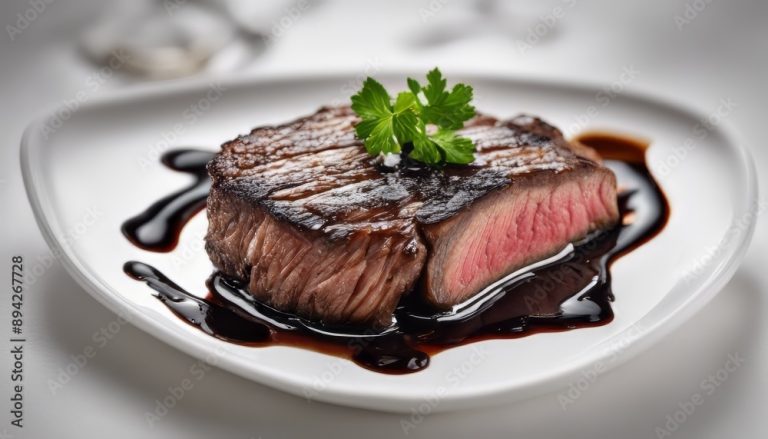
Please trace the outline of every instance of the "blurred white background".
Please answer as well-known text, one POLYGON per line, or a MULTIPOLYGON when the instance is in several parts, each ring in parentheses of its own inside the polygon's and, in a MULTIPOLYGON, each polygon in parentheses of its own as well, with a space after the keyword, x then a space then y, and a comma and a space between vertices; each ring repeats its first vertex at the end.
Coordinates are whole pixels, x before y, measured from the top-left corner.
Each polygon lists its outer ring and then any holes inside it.
MULTIPOLYGON (((18 143, 26 123, 45 108, 67 102, 79 105, 111 90, 174 76, 271 75, 287 72, 345 71, 355 76, 400 69, 420 71, 438 65, 445 71, 479 71, 514 76, 555 78, 599 84, 613 84, 628 67, 639 72, 627 89, 660 96, 712 114, 724 99, 736 103, 726 119, 753 154, 761 178, 762 203, 767 201, 768 148, 765 144, 765 106, 768 101, 768 2, 761 0, 666 0, 617 2, 608 0, 416 1, 280 1, 274 2, 169 0, 124 2, 87 0, 13 0, 0 4, 0 97, 0 195, 4 212, 0 233, 0 261, 18 253, 49 268, 26 293, 25 320, 27 338, 24 429, 10 426, 9 399, 4 397, 0 438, 94 437, 145 438, 414 437, 720 438, 725 437, 764 438, 768 433, 768 323, 768 272, 768 228, 761 218, 745 263, 718 298, 668 339, 617 370, 600 376, 564 411, 554 393, 505 407, 416 418, 415 428, 402 428, 412 418, 312 403, 271 390, 214 368, 162 419, 151 426, 144 417, 196 360, 125 324, 63 388, 52 391, 48 383, 116 317, 84 293, 52 258, 36 227, 26 199, 18 167, 18 143), (690 413, 675 416, 709 376, 721 370, 731 354, 746 360, 690 413), (102 66, 108 53, 116 48, 131 51, 137 61, 116 71, 102 66)), ((2 327, 8 326, 9 300, 1 300, 2 327)), ((4 355, 0 375, 7 378, 11 368, 4 355)), ((4 378, 0 387, 9 395, 9 380, 4 378)), ((2 272, 2 285, 10 285, 9 273, 2 272)))

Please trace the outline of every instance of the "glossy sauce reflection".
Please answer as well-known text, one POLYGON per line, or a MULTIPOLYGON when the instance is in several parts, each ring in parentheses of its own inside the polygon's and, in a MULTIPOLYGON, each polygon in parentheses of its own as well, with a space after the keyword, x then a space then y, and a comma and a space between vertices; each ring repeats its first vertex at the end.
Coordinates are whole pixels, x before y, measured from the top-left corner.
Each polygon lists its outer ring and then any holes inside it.
MULTIPOLYGON (((436 313, 413 294, 406 296, 397 307, 394 324, 385 330, 374 332, 361 328, 331 327, 307 321, 297 316, 280 312, 254 300, 242 285, 215 272, 209 279, 205 298, 186 292, 153 267, 136 261, 126 262, 124 272, 136 279, 146 282, 155 292, 155 296, 183 320, 212 336, 232 342, 255 346, 278 345, 295 346, 346 357, 371 370, 395 374, 416 372, 428 366, 431 355, 452 347, 487 339, 514 338, 542 332, 562 331, 608 323, 613 319, 610 263, 652 238, 662 230, 668 219, 669 208, 663 193, 646 166, 645 153, 648 142, 638 138, 607 132, 588 132, 573 139, 597 150, 617 177, 620 190, 619 205, 622 221, 615 228, 597 233, 569 246, 557 256, 513 273, 449 312, 436 313)), ((162 161, 172 169, 192 174, 196 181, 187 188, 161 199, 139 215, 127 221, 123 228, 125 235, 140 248, 152 251, 167 251, 172 249, 185 222, 203 207, 209 186, 205 168, 213 153, 195 150, 177 150, 167 154, 162 161)))

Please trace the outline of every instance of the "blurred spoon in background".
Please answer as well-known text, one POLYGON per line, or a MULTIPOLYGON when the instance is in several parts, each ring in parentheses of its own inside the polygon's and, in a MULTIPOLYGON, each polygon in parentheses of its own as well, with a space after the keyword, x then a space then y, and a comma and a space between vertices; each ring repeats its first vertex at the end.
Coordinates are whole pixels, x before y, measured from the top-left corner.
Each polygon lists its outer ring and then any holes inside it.
POLYGON ((430 2, 419 10, 421 20, 418 29, 405 41, 417 49, 429 49, 448 45, 466 39, 482 36, 495 36, 514 43, 524 42, 533 35, 537 41, 555 37, 559 26, 559 18, 576 0, 475 0, 457 3, 458 8, 446 8, 447 2, 430 2))
POLYGON ((80 41, 81 47, 88 58, 100 66, 112 66, 119 65, 121 70, 148 79, 161 79, 181 77, 204 72, 217 72, 234 70, 250 63, 266 50, 271 26, 295 4, 296 0, 271 0, 254 2, 242 0, 153 0, 119 6, 112 10, 109 15, 83 33, 80 41))

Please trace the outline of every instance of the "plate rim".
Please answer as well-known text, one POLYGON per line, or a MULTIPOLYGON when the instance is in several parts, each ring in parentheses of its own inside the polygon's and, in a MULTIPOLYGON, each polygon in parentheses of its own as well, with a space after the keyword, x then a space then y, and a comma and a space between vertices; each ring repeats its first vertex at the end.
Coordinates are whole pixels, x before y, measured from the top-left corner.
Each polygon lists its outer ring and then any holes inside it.
MULTIPOLYGON (((62 104, 52 107, 33 120, 24 131, 20 147, 20 162, 24 186, 37 224, 48 246, 73 279, 102 305, 140 329, 195 358, 206 358, 212 350, 212 345, 185 337, 141 315, 134 305, 124 300, 96 273, 92 273, 72 249, 58 239, 62 229, 38 182, 34 156, 45 143, 38 138, 45 123, 66 107, 62 104)), ((729 229, 741 218, 750 218, 742 233, 730 239, 726 236, 717 244, 717 251, 724 250, 714 269, 708 273, 700 285, 677 308, 642 331, 642 337, 629 339, 613 361, 606 365, 606 370, 616 367, 644 351, 681 325, 717 295, 735 273, 747 250, 755 229, 758 206, 757 176, 754 161, 738 135, 726 120, 714 129, 725 139, 725 145, 736 158, 746 186, 738 200, 734 199, 734 213, 729 229)), ((474 401, 472 407, 492 405, 501 402, 512 402, 554 389, 606 358, 609 352, 602 352, 580 356, 563 366, 549 369, 522 383, 503 386, 492 385, 454 388, 440 397, 440 406, 432 411, 448 411, 466 407, 468 401, 474 401)), ((347 80, 356 76, 354 71, 251 75, 222 78, 201 78, 164 83, 143 84, 105 93, 79 106, 74 112, 106 105, 142 100, 147 97, 182 94, 199 91, 214 82, 230 87, 263 85, 276 82, 331 80, 347 80)), ((362 386, 356 389, 336 389, 328 386, 311 399, 335 404, 408 414, 415 404, 423 403, 428 397, 401 396, 367 391, 362 386)), ((221 356, 216 366, 255 382, 301 397, 307 397, 300 390, 312 387, 311 379, 302 380, 293 375, 274 370, 252 368, 237 356, 221 356)), ((451 73, 464 78, 540 86, 594 91, 605 85, 600 83, 466 71, 451 73)), ((631 88, 622 92, 622 97, 666 108, 702 121, 706 117, 697 110, 650 93, 636 91, 631 88)), ((404 77, 414 72, 407 70, 386 70, 376 74, 380 77, 404 77)), ((612 336, 608 340, 621 339, 626 330, 612 336)))

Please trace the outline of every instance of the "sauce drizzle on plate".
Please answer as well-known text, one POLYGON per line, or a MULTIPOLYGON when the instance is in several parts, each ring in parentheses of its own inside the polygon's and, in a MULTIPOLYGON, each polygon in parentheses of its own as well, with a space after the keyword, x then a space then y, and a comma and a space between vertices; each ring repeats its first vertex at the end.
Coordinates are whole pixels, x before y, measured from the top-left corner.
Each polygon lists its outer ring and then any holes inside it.
MULTIPOLYGON (((416 372, 428 366, 431 355, 452 347, 488 339, 515 338, 536 333, 562 331, 605 324, 613 320, 610 265, 617 259, 656 236, 667 223, 670 210, 665 196, 646 165, 645 154, 649 142, 640 138, 609 132, 594 131, 581 134, 572 140, 596 149, 617 177, 619 188, 620 223, 612 229, 593 234, 580 241, 569 245, 557 255, 517 271, 496 282, 469 300, 446 312, 436 312, 420 300, 418 294, 406 295, 397 308, 392 325, 383 330, 328 326, 279 311, 254 300, 241 284, 214 272, 198 295, 187 292, 154 267, 138 261, 128 261, 123 268, 129 276, 147 283, 159 300, 184 321, 210 335, 226 341, 254 346, 283 345, 301 347, 348 358, 362 366, 378 372, 397 374, 416 372)), ((125 222, 122 229, 126 237, 139 248, 155 252, 168 252, 175 247, 184 224, 204 207, 210 185, 205 168, 214 153, 193 149, 182 149, 168 152, 161 160, 170 169, 191 174, 195 179, 193 184, 154 203, 143 212, 125 222)))

